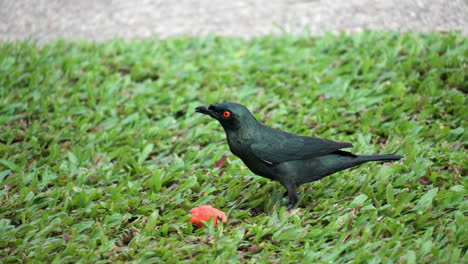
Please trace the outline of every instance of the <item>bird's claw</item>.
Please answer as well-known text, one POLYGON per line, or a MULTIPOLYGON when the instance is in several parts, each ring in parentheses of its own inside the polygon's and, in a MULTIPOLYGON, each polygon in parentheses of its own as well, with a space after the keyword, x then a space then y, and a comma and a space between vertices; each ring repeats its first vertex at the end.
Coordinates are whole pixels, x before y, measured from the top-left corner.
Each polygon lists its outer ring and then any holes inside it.
POLYGON ((290 204, 292 203, 288 204, 287 209, 286 207, 286 211, 288 211, 292 210, 295 206, 297 204, 290 204))

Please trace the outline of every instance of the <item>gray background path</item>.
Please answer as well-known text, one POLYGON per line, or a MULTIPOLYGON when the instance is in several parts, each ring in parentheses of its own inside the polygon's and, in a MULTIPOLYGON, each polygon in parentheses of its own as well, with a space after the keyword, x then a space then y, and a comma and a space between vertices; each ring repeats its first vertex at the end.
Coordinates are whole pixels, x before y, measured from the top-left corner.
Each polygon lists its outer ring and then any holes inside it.
POLYGON ((168 0, 164 1, 150 0, 0 0, 0 41, 20 40, 29 37, 42 43, 57 39, 86 39, 100 41, 115 37, 126 38, 166 37, 180 34, 201 35, 212 33, 219 35, 248 37, 281 32, 280 28, 288 32, 299 33, 307 27, 312 34, 317 35, 329 31, 357 32, 366 29, 401 31, 416 31, 420 32, 457 30, 468 35, 468 0, 238 0, 168 0))

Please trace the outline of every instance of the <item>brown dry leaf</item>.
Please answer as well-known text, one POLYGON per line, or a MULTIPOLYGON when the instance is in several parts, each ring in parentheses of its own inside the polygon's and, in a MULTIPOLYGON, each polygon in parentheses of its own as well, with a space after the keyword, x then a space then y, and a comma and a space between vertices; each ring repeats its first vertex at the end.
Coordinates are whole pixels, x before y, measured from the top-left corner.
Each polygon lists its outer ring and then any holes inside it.
POLYGON ((259 250, 257 245, 255 244, 253 244, 250 249, 249 251, 252 253, 257 253, 259 250))
POLYGON ((64 241, 68 242, 71 238, 71 235, 67 234, 69 233, 64 233, 63 232, 62 237, 64 240, 64 241))
POLYGON ((8 191, 16 187, 17 186, 11 185, 5 185, 4 187, 5 191, 8 191))
POLYGON ((424 177, 418 180, 418 182, 424 185, 430 184, 431 182, 427 176, 424 176, 424 177))
POLYGON ((227 159, 227 157, 228 156, 224 155, 215 163, 214 168, 221 168, 225 163, 227 159))

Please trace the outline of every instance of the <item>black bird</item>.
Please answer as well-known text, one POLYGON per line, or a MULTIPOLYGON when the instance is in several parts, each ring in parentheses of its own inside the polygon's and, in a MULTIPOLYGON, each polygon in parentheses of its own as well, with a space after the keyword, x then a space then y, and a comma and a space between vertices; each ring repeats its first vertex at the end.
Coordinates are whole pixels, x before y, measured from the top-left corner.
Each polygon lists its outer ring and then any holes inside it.
POLYGON ((200 113, 206 114, 219 121, 223 127, 227 136, 230 151, 240 158, 253 173, 280 182, 287 190, 289 201, 287 210, 293 209, 298 202, 297 187, 305 183, 312 182, 339 171, 370 161, 392 161, 400 159, 404 156, 394 155, 356 155, 340 149, 352 147, 352 143, 341 143, 326 139, 302 136, 292 134, 265 126, 258 122, 248 109, 242 105, 234 103, 223 103, 200 106, 194 110, 200 113))

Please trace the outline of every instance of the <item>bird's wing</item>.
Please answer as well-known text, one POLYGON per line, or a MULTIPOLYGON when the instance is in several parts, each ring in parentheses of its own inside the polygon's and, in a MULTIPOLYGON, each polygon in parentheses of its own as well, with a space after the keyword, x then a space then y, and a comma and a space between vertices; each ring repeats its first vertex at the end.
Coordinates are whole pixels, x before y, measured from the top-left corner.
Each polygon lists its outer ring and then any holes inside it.
POLYGON ((267 163, 272 164, 278 163, 291 160, 305 159, 325 155, 339 150, 343 148, 353 147, 351 143, 342 143, 320 138, 299 136, 283 132, 278 131, 272 136, 267 136, 262 140, 251 145, 251 150, 256 157, 267 163))

